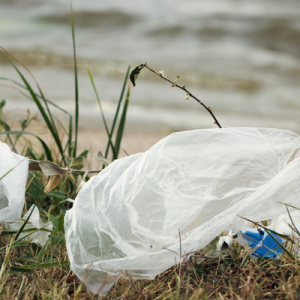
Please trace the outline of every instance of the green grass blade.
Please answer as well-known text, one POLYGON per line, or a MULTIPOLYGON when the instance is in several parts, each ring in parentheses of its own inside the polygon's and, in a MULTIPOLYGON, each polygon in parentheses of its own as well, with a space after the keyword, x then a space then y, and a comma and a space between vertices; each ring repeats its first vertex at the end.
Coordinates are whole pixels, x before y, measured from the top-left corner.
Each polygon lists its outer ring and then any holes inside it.
POLYGON ((12 168, 7 172, 0 178, 0 181, 12 171, 25 160, 27 159, 25 157, 24 159, 17 164, 17 165, 12 168))
POLYGON ((68 144, 68 153, 70 157, 72 153, 72 146, 71 148, 72 142, 72 132, 73 128, 72 117, 72 115, 69 121, 69 132, 67 146, 68 144))
MULTIPOLYGON (((45 101, 50 104, 56 108, 69 116, 69 122, 68 141, 65 147, 69 149, 69 155, 71 155, 72 148, 71 150, 72 136, 73 118, 71 114, 69 112, 62 108, 58 105, 51 101, 45 98, 44 99, 45 101)), ((11 82, 28 91, 28 89, 23 85, 16 81, 9 78, 4 77, 0 77, 0 80, 6 80, 11 82)), ((19 89, 19 92, 27 98, 31 100, 33 99, 21 91, 19 89)), ((39 98, 42 99, 41 95, 40 95, 37 93, 34 94, 39 98)), ((13 150, 17 153, 15 150, 15 149, 13 150)))
POLYGON ((14 274, 19 273, 23 272, 21 273, 26 273, 28 274, 33 273, 33 270, 29 269, 27 269, 20 267, 11 267, 9 271, 9 274, 14 274))
POLYGON ((300 208, 298 207, 292 206, 292 205, 280 202, 277 202, 284 205, 295 209, 300 210, 300 208))
MULTIPOLYGON (((10 129, 9 125, 2 120, 0 118, 0 121, 1 127, 2 125, 5 130, 6 131, 10 131, 10 129)), ((9 134, 8 133, 7 137, 11 145, 12 146, 15 153, 18 153, 16 148, 15 147, 15 146, 9 134)), ((1 129, 0 131, 1 133, 1 129)))
POLYGON ((21 242, 14 243, 13 246, 14 248, 22 246, 25 246, 31 243, 30 241, 19 241, 21 242))
MULTIPOLYGON (((53 102, 45 98, 46 102, 47 102, 53 106, 60 110, 66 114, 70 116, 72 116, 69 112, 65 110, 53 102)), ((26 90, 28 90, 25 86, 14 80, 9 78, 4 77, 0 77, 0 80, 6 80, 11 82, 26 90)), ((38 97, 38 98, 43 99, 42 96, 37 93, 34 94, 38 97)))
MULTIPOLYGON (((22 132, 25 131, 25 130, 30 124, 34 118, 35 117, 30 117, 30 112, 31 111, 27 110, 27 116, 21 123, 21 128, 22 128, 21 130, 22 132)), ((13 149, 22 135, 22 134, 17 134, 15 137, 15 142, 14 140, 13 149)))
POLYGON ((24 228, 29 220, 36 206, 36 205, 35 203, 30 213, 27 218, 22 225, 16 234, 15 239, 16 240, 17 240, 19 236, 22 232, 24 228))
POLYGON ((38 108, 42 115, 49 129, 57 144, 62 155, 63 155, 63 151, 61 147, 61 143, 59 138, 54 129, 43 107, 33 91, 31 87, 27 81, 18 69, 13 65, 20 76, 24 82, 38 108))
MULTIPOLYGON (((4 230, 3 232, 3 229, 0 235, 0 237, 5 236, 16 234, 19 231, 15 230, 10 231, 8 230, 4 230)), ((26 233, 35 231, 39 228, 32 228, 24 230, 23 229, 22 233, 26 233)), ((42 231, 46 232, 53 233, 53 231, 48 229, 39 229, 42 231)))
POLYGON ((292 230, 293 229, 295 231, 298 236, 300 236, 300 233, 295 224, 292 218, 289 210, 288 205, 286 205, 286 208, 290 219, 293 226, 290 226, 292 230))
MULTIPOLYGON (((280 248, 282 248, 282 247, 278 245, 278 246, 268 251, 262 258, 267 258, 268 255, 272 253, 275 253, 276 255, 276 250, 280 248)), ((267 249, 268 249, 266 246, 264 247, 267 249)))
MULTIPOLYGON (((50 224, 46 224, 41 228, 39 228, 33 231, 13 242, 13 245, 16 244, 20 241, 31 235, 36 232, 40 230, 45 229, 43 228, 47 226, 50 224)), ((5 246, 1 248, 0 247, 0 252, 4 250, 9 247, 10 247, 11 244, 9 244, 5 246)))
POLYGON ((73 46, 74 64, 75 84, 75 145, 73 154, 75 158, 76 156, 77 144, 78 134, 78 130, 79 112, 79 101, 78 82, 77 66, 76 53, 75 37, 74 22, 74 18, 73 14, 72 3, 71 4, 71 18, 72 36, 73 46))
MULTIPOLYGON (((1 125, 2 125, 5 130, 5 131, 9 131, 11 130, 8 124, 6 123, 2 120, 0 120, 1 125)), ((8 138, 10 143, 12 146, 15 153, 17 153, 17 150, 16 150, 13 142, 9 134, 8 133, 7 138, 8 138)), ((1 133, 1 129, 0 131, 1 133)))
POLYGON ((130 93, 130 85, 129 83, 125 102, 123 108, 123 110, 119 124, 118 131, 117 129, 117 134, 115 144, 115 154, 114 159, 117 159, 118 155, 119 155, 120 147, 124 131, 126 120, 126 116, 129 103, 130 93))
POLYGON ((130 65, 127 70, 127 71, 123 85, 117 107, 114 118, 110 134, 110 136, 106 149, 105 153, 105 157, 106 159, 108 154, 109 148, 109 146, 111 142, 111 139, 113 135, 114 130, 117 120, 120 108, 120 107, 124 94, 127 83, 130 70, 130 65))
POLYGON ((31 135, 37 138, 41 143, 44 149, 47 159, 47 160, 51 161, 53 160, 52 157, 51 152, 47 145, 41 138, 34 134, 29 132, 19 131, 10 131, 6 132, 0 132, 0 135, 7 134, 26 134, 31 135))
MULTIPOLYGON (((72 118, 72 115, 67 111, 55 103, 45 98, 46 102, 50 104, 58 109, 69 116, 69 118, 73 119, 72 118)), ((6 80, 10 81, 15 84, 24 89, 28 91, 28 90, 25 86, 21 84, 16 81, 9 78, 4 77, 0 77, 0 80, 6 80)), ((42 96, 37 93, 34 94, 39 98, 42 99, 42 96)), ((27 97, 30 99, 32 99, 29 96, 25 95, 27 97)), ((22 94, 24 95, 23 92, 22 94)))
MULTIPOLYGON (((36 82, 36 84, 40 93, 41 97, 44 101, 46 108, 48 112, 48 114, 52 123, 53 128, 57 133, 57 130, 51 113, 48 106, 47 101, 46 103, 45 98, 41 89, 40 88, 39 84, 36 82)), ((1 48, 5 53, 5 54, 1 51, 8 61, 16 68, 14 65, 6 55, 7 54, 8 54, 12 57, 26 69, 30 74, 35 81, 36 81, 35 79, 27 67, 23 64, 15 57, 10 53, 3 48, 1 46, 1 48)))
POLYGON ((17 233, 17 231, 15 230, 10 231, 8 230, 2 230, 1 234, 0 235, 1 237, 4 236, 12 235, 17 233))
POLYGON ((294 222, 290 214, 288 207, 295 208, 293 209, 300 210, 300 208, 293 206, 292 205, 280 202, 277 202, 284 205, 285 205, 290 219, 292 223, 294 228, 293 228, 290 226, 299 236, 300 234, 300 233, 298 229, 294 223, 294 222))
POLYGON ((62 156, 63 156, 63 150, 59 136, 56 129, 53 126, 48 117, 43 107, 38 99, 35 95, 31 87, 23 76, 19 71, 17 68, 17 71, 23 80, 29 91, 32 97, 43 117, 54 139, 57 145, 62 156))
POLYGON ((64 124, 62 122, 58 117, 54 116, 54 118, 56 121, 60 126, 64 132, 68 135, 68 131, 64 124))
MULTIPOLYGON (((289 241, 293 243, 294 243, 293 240, 290 239, 289 236, 285 235, 286 234, 281 234, 275 231, 268 228, 267 227, 268 231, 269 231, 274 234, 278 235, 278 236, 288 240, 289 241)), ((257 223, 259 222, 255 222, 251 220, 240 216, 243 219, 250 222, 255 225, 258 225, 257 223)), ((267 228, 263 225, 259 224, 259 227, 261 227, 261 228, 265 229, 267 228)))
MULTIPOLYGON (((281 234, 262 225, 259 225, 259 227, 263 228, 278 245, 279 246, 283 249, 283 251, 287 253, 291 258, 294 258, 291 252, 286 249, 272 234, 269 233, 272 233, 280 237, 282 237, 294 243, 290 238, 286 235, 281 234)), ((250 222, 256 225, 257 225, 257 222, 255 222, 246 218, 242 217, 241 218, 250 222)))
POLYGON ((279 247, 281 247, 284 252, 285 252, 293 259, 294 257, 290 251, 289 251, 281 244, 280 243, 270 232, 272 231, 268 230, 270 229, 264 228, 265 230, 273 240, 277 243, 279 247))
POLYGON ((51 112, 49 108, 48 103, 46 100, 42 91, 38 84, 37 85, 38 89, 40 93, 41 97, 43 100, 47 110, 48 114, 48 115, 50 118, 50 120, 52 124, 53 130, 55 130, 57 136, 58 136, 58 132, 56 126, 51 112))
POLYGON ((58 222, 57 228, 58 232, 60 232, 64 233, 64 215, 62 212, 59 217, 58 222))
POLYGON ((101 113, 104 124, 108 138, 110 142, 110 144, 113 154, 114 158, 116 156, 115 149, 111 140, 111 135, 109 131, 105 117, 100 100, 96 87, 94 82, 93 77, 88 66, 87 67, 87 71, 91 82, 97 99, 101 113))
POLYGON ((54 267, 68 266, 71 263, 68 261, 61 261, 57 262, 45 263, 38 264, 34 264, 28 265, 21 267, 11 267, 9 273, 12 274, 22 272, 28 273, 32 273, 37 270, 46 269, 54 267))
POLYGON ((37 106, 47 125, 57 145, 62 156, 63 156, 63 150, 59 136, 57 133, 56 128, 54 128, 44 108, 32 88, 23 75, 20 71, 10 59, 1 51, 1 52, 15 69, 21 78, 30 94, 33 100, 37 106))
POLYGON ((36 258, 36 260, 37 262, 41 260, 45 254, 47 250, 49 244, 51 240, 50 237, 39 252, 36 258))

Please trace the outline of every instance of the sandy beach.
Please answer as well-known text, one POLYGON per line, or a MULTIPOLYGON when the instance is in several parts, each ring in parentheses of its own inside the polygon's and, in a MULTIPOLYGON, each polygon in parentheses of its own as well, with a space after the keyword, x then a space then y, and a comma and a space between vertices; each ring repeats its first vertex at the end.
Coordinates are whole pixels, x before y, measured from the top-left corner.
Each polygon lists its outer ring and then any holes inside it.
MULTIPOLYGON (((89 152, 84 169, 94 170, 101 168, 101 163, 98 159, 97 154, 99 150, 104 154, 108 140, 106 132, 102 129, 98 130, 79 127, 77 156, 87 149, 89 152)), ((146 151, 160 140, 169 134, 169 132, 165 131, 154 133, 145 133, 140 131, 134 132, 130 131, 125 129, 120 149, 119 158, 125 157, 127 155, 125 151, 130 155, 137 153, 146 151)), ((26 130, 26 131, 34 134, 43 139, 51 150, 54 157, 59 154, 57 147, 49 131, 38 117, 37 121, 32 121, 31 125, 26 130)), ((34 150, 41 154, 43 151, 41 144, 38 139, 30 135, 24 134, 18 141, 16 148, 19 155, 25 155, 24 150, 23 150, 26 144, 31 143, 34 150)), ((60 136, 64 146, 66 141, 66 134, 62 131, 60 131, 60 136)), ((0 142, 7 142, 11 149, 13 148, 8 142, 5 135, 0 135, 0 142)), ((20 130, 20 126, 16 124, 13 128, 13 130, 20 130)), ((111 157, 111 153, 109 153, 109 160, 111 157)), ((74 135, 74 128, 73 133, 74 135)))
MULTIPOLYGON (((101 168, 101 164, 97 158, 98 151, 102 151, 104 153, 108 141, 106 133, 102 131, 82 129, 79 131, 78 144, 78 154, 82 153, 83 150, 90 149, 89 154, 86 162, 85 169, 90 169, 101 168)), ((162 133, 152 134, 146 134, 139 132, 134 133, 132 132, 125 132, 122 141, 119 156, 119 158, 124 157, 127 155, 124 150, 130 155, 146 151, 153 146, 153 145, 166 136, 167 135, 162 133)))

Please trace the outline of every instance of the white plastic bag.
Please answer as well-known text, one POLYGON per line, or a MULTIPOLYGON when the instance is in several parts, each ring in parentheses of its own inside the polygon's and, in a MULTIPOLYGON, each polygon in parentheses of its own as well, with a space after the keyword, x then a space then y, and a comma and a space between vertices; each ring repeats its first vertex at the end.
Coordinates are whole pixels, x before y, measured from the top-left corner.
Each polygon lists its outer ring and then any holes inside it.
POLYGON ((272 129, 242 128, 226 128, 189 131, 174 133, 159 142, 146 152, 117 160, 97 176, 90 179, 77 196, 73 208, 67 212, 65 219, 66 242, 72 269, 85 283, 91 292, 104 295, 119 277, 129 275, 134 279, 152 279, 195 251, 201 249, 224 230, 238 230, 247 224, 239 215, 255 221, 271 219, 286 212, 285 206, 277 202, 284 202, 300 207, 300 159, 296 150, 300 148, 300 137, 291 131, 272 129), (179 242, 179 228, 181 233, 181 246, 179 242))
MULTIPOLYGON (((25 240, 29 240, 34 243, 37 243, 43 246, 48 239, 51 233, 51 232, 45 230, 52 230, 53 229, 53 225, 51 222, 47 223, 43 223, 43 221, 41 220, 38 208, 33 205, 32 205, 25 215, 23 216, 22 220, 16 222, 9 225, 9 229, 12 230, 18 230, 22 226, 24 222, 28 217, 32 210, 34 210, 33 211, 27 223, 24 228, 24 230, 32 229, 33 228, 40 229, 44 229, 44 230, 40 230, 28 236, 25 240)), ((27 232, 20 234, 19 238, 21 238, 29 233, 27 232)))
POLYGON ((0 142, 0 178, 6 174, 10 170, 14 168, 10 173, 0 180, 0 223, 5 222, 14 222, 18 220, 21 216, 24 204, 25 194, 25 189, 28 173, 28 168, 29 160, 21 156, 11 152, 11 151, 7 144, 0 142), (13 167, 18 166, 15 168, 13 167))

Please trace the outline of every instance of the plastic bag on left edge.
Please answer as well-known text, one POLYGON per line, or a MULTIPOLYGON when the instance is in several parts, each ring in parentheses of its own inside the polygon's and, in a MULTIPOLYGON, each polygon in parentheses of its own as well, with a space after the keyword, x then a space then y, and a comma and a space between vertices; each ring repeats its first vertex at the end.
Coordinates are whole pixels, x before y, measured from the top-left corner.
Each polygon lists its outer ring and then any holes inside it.
POLYGON ((0 178, 2 178, 0 181, 0 223, 5 222, 14 222, 20 219, 24 204, 25 194, 25 190, 28 173, 29 160, 21 156, 11 152, 11 151, 7 144, 0 142, 0 178), (9 172, 12 168, 13 170, 9 172), (9 173, 5 175, 8 171, 9 173))

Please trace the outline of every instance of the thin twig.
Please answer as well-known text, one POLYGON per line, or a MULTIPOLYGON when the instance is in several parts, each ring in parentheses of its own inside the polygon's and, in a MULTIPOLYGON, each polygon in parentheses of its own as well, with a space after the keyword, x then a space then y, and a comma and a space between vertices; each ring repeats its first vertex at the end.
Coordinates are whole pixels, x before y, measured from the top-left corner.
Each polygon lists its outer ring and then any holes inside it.
POLYGON ((149 67, 147 62, 146 61, 143 65, 144 67, 148 69, 155 74, 160 77, 172 84, 172 87, 175 86, 182 90, 186 92, 188 97, 190 97, 194 99, 206 109, 210 114, 213 118, 215 122, 214 122, 219 128, 223 128, 222 127, 217 119, 213 113, 210 107, 206 106, 203 102, 196 97, 190 92, 184 87, 186 86, 181 86, 177 84, 173 81, 169 79, 162 74, 157 72, 151 68, 149 67))
POLYGON ((0 181, 12 171, 24 161, 27 159, 25 157, 23 160, 18 163, 18 164, 13 167, 3 175, 0 179, 0 181))

